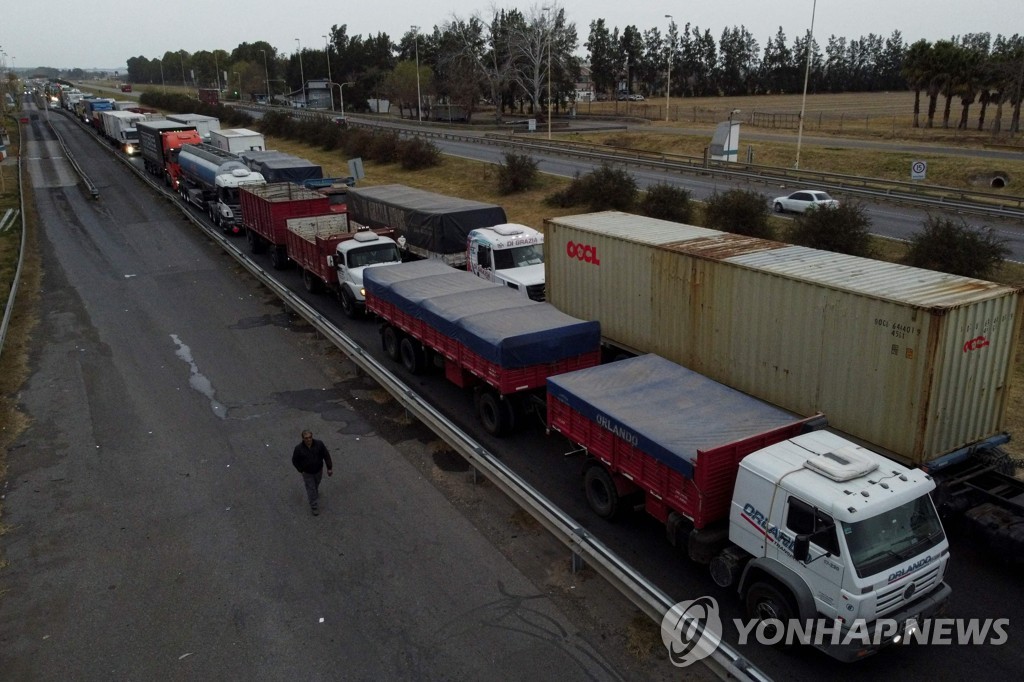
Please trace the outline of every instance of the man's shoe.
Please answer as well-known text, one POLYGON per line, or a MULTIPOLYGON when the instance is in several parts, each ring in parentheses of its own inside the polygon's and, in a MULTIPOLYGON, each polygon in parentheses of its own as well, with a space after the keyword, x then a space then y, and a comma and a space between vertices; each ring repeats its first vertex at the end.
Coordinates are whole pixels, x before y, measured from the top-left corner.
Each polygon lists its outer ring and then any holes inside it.
POLYGON ((311 507, 312 515, 316 516, 319 515, 319 511, 317 506, 315 505, 311 507))

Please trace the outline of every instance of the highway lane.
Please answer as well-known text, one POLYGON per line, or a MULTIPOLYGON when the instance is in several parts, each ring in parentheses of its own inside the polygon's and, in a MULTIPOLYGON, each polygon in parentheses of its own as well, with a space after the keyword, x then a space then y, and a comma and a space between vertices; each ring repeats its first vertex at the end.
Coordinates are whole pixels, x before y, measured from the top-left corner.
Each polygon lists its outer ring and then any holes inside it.
MULTIPOLYGON (((865 200, 858 197, 837 195, 836 199, 861 203, 871 224, 872 234, 904 241, 919 231, 929 215, 950 216, 978 229, 991 229, 998 238, 1004 241, 1010 252, 1009 259, 1024 263, 1024 230, 1017 221, 980 218, 972 215, 922 209, 890 202, 865 200)), ((737 188, 758 192, 764 197, 767 207, 774 197, 790 194, 803 186, 771 186, 764 183, 745 180, 733 180, 728 177, 659 171, 631 165, 628 160, 622 160, 622 166, 630 171, 640 187, 645 189, 656 184, 663 183, 688 190, 694 200, 706 201, 715 193, 737 188)), ((496 145, 431 138, 445 154, 493 164, 502 163, 506 152, 512 149, 496 145)), ((600 164, 592 161, 539 152, 531 152, 531 156, 538 161, 538 169, 542 172, 569 178, 595 170, 600 164)))
MULTIPOLYGON (((8 453, 9 476, 4 485, 3 569, 0 577, 0 678, 15 679, 483 679, 512 672, 523 678, 613 679, 660 678, 671 670, 662 658, 639 663, 625 654, 624 619, 593 620, 602 610, 575 606, 574 579, 563 571, 561 587, 544 577, 551 540, 523 530, 499 502, 487 524, 504 534, 501 548, 444 497, 412 459, 431 459, 423 428, 396 425, 373 398, 376 388, 227 258, 221 249, 67 117, 54 122, 101 193, 97 203, 83 191, 38 115, 26 130, 25 156, 34 183, 43 279, 28 380, 18 398, 30 424, 8 453), (321 516, 312 518, 288 456, 302 428, 310 428, 335 451, 335 476, 324 481, 321 516), (526 557, 514 566, 501 549, 526 557)), ((629 615, 625 602, 599 584, 579 592, 629 615)))
MULTIPOLYGON (((669 594, 680 599, 706 594, 717 597, 727 619, 740 617, 740 608, 732 592, 715 587, 704 568, 691 565, 665 542, 663 528, 641 513, 614 525, 592 515, 584 502, 579 477, 581 460, 578 455, 565 455, 572 447, 560 436, 546 436, 538 426, 501 441, 489 437, 477 427, 469 398, 436 373, 428 376, 406 377, 410 385, 425 395, 450 418, 498 455, 548 497, 601 538, 669 594)), ((1012 646, 1022 635, 1020 626, 1011 622, 1010 645, 979 647, 901 647, 854 666, 841 666, 814 651, 782 652, 758 646, 745 647, 740 651, 775 678, 818 679, 825 676, 856 680, 888 674, 893 665, 915 678, 923 677, 942 678, 968 675, 980 668, 1009 674, 1023 664, 1019 647, 1012 646)), ((1007 604, 1019 603, 1024 594, 1013 569, 994 562, 990 554, 978 551, 962 538, 955 536, 950 581, 954 588, 951 615, 1011 616, 1007 604)), ((298 272, 288 271, 277 274, 294 291, 317 306, 325 315, 378 357, 380 344, 375 325, 370 320, 352 321, 345 319, 337 303, 327 297, 305 294, 298 272)), ((269 261, 262 256, 257 260, 269 270, 269 261)))

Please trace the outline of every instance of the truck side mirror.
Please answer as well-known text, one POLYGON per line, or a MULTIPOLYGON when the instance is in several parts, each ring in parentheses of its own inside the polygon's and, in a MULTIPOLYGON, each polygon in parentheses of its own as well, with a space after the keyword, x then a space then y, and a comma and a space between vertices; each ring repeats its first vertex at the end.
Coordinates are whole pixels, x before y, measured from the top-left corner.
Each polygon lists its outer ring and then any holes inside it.
POLYGON ((801 563, 806 562, 809 554, 810 534, 798 534, 795 539, 794 550, 793 554, 795 559, 801 563))

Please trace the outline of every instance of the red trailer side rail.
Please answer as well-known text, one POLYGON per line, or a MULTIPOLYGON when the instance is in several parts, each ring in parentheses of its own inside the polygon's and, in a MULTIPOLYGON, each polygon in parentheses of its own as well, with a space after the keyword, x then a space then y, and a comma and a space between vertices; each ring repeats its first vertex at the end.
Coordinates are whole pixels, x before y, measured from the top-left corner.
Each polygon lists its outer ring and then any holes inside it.
POLYGON ((747 455, 775 443, 798 435, 804 431, 805 424, 818 417, 802 419, 778 428, 737 441, 698 451, 692 479, 659 461, 549 394, 547 398, 549 428, 558 431, 585 448, 608 467, 610 471, 625 478, 645 493, 646 511, 663 523, 667 520, 669 512, 675 511, 692 520, 695 528, 700 529, 713 522, 727 517, 740 461, 747 455))

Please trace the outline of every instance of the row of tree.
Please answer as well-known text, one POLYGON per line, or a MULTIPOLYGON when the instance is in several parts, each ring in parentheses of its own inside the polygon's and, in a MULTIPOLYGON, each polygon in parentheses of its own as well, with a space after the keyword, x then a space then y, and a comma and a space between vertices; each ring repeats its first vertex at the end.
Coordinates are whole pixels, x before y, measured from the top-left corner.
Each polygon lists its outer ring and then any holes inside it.
POLYGON ((456 17, 424 34, 413 28, 395 42, 384 32, 371 37, 349 36, 345 25, 332 27, 323 48, 302 47, 301 52, 282 53, 265 41, 241 44, 232 51, 168 52, 159 58, 134 57, 128 60, 128 77, 135 82, 183 83, 205 87, 217 85, 243 94, 299 91, 302 75, 351 84, 350 108, 363 109, 367 98, 385 98, 414 112, 421 102, 445 102, 469 111, 483 99, 494 105, 496 120, 511 112, 539 114, 549 108, 547 92, 551 88, 551 107, 569 107, 589 80, 596 94, 612 95, 622 91, 647 95, 698 96, 800 93, 806 77, 810 92, 839 92, 912 89, 929 97, 927 125, 933 126, 937 97, 946 96, 943 126, 949 125, 950 100, 960 96, 963 107, 959 126, 966 127, 968 106, 976 101, 983 107, 1010 103, 1015 109, 1011 130, 1018 130, 1024 63, 1024 38, 973 34, 932 43, 923 40, 907 46, 898 30, 886 38, 873 34, 853 40, 830 35, 823 51, 808 32, 790 42, 781 28, 762 48, 744 26, 726 28, 717 41, 708 29, 670 22, 664 35, 657 27, 641 31, 636 26, 608 29, 603 18, 590 22, 585 61, 576 56, 580 41, 574 24, 567 21, 563 8, 500 9, 491 16, 456 17))

